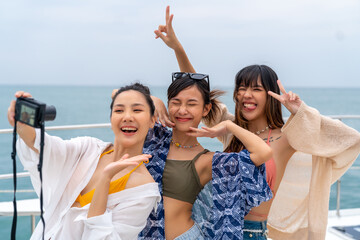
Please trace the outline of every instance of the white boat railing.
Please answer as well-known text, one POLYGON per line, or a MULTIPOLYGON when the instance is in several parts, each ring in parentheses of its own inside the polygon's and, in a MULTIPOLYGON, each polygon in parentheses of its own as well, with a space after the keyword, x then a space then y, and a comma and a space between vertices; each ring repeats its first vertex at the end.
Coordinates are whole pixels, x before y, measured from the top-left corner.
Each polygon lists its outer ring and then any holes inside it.
MULTIPOLYGON (((109 123, 100 123, 98 124, 89 124, 71 125, 55 126, 45 127, 45 130, 49 131, 54 130, 63 130, 82 129, 101 128, 107 128, 111 127, 111 124, 109 123)), ((340 120, 340 121, 344 119, 360 119, 360 115, 327 115, 327 117, 340 120)), ((5 134, 14 132, 13 131, 13 129, 0 129, 0 134, 5 134)), ((287 120, 288 118, 289 117, 285 117, 284 120, 287 120)))
MULTIPOLYGON (((100 123, 98 124, 88 124, 74 125, 52 126, 44 128, 46 131, 59 130, 66 130, 81 129, 104 128, 109 128, 111 127, 110 123, 100 123)), ((336 215, 340 217, 340 198, 341 182, 340 178, 337 182, 337 193, 336 200, 337 198, 336 211, 336 215)), ((328 115, 329 118, 337 119, 341 121, 345 119, 360 119, 360 115, 328 115)), ((33 213, 26 215, 31 217, 31 222, 32 230, 34 230, 35 224, 35 215, 39 215, 39 213, 35 214, 33 213)), ((0 174, 0 180, 9 179, 13 179, 13 174, 0 174)), ((6 134, 13 133, 13 129, 0 129, 0 134, 6 134)), ((18 178, 26 177, 30 176, 28 172, 17 173, 18 178)), ((34 189, 21 189, 16 192, 34 192, 34 189)), ((0 188, 0 193, 13 193, 13 190, 1 190, 0 188)), ((360 170, 360 166, 353 166, 349 169, 356 170, 360 170)), ((284 120, 288 120, 285 117, 284 120)))
MULTIPOLYGON (((111 127, 111 124, 109 123, 100 123, 98 124, 90 124, 72 125, 55 126, 45 127, 46 132, 47 131, 56 130, 65 130, 82 129, 101 128, 107 128, 111 127)), ((13 133, 13 129, 0 129, 0 134, 13 133)), ((360 116, 359 117, 360 119, 360 116)))

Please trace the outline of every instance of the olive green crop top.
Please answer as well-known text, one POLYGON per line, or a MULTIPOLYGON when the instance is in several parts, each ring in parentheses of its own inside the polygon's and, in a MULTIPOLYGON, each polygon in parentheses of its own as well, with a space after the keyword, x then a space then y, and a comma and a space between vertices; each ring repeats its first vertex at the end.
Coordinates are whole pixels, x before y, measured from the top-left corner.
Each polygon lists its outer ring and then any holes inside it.
POLYGON ((164 196, 191 203, 192 205, 195 201, 197 196, 203 187, 200 182, 200 180, 195 167, 195 161, 203 154, 207 153, 209 150, 205 149, 199 153, 191 160, 173 160, 167 159, 165 165, 163 173, 163 196, 164 196))

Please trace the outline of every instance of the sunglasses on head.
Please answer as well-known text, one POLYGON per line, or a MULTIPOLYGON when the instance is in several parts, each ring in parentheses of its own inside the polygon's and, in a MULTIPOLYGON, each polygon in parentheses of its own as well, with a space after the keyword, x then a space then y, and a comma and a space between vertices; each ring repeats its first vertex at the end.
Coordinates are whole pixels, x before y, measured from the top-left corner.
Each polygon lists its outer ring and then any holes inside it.
POLYGON ((200 81, 201 80, 205 80, 207 81, 208 89, 210 92, 209 75, 205 74, 197 73, 179 72, 175 72, 173 73, 172 74, 172 80, 173 82, 179 79, 185 78, 189 78, 191 79, 200 81))

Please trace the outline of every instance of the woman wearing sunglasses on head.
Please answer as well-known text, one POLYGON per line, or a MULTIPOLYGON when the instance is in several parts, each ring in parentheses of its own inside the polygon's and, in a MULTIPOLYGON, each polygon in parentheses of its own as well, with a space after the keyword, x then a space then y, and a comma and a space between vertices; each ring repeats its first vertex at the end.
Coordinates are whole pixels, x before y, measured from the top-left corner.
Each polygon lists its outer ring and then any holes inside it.
MULTIPOLYGON (((244 239, 266 239, 267 233, 267 224, 270 229, 270 236, 274 239, 321 239, 325 238, 330 186, 349 168, 359 154, 360 136, 357 131, 344 125, 339 121, 330 119, 320 115, 317 110, 309 107, 294 93, 286 91, 278 79, 276 74, 270 67, 263 65, 253 65, 244 68, 238 72, 235 78, 234 100, 236 104, 235 111, 235 116, 227 112, 226 106, 220 105, 221 109, 212 120, 204 120, 205 125, 211 127, 225 120, 231 120, 238 125, 260 136, 273 149, 273 158, 266 163, 266 173, 267 181, 273 193, 277 197, 273 200, 265 202, 254 208, 245 216, 244 239), (292 113, 289 119, 285 125, 282 118, 281 103, 292 113), (279 190, 280 183, 285 173, 287 168, 285 180, 279 190), (291 164, 287 166, 290 158, 292 158, 291 164), (304 162, 308 164, 304 168, 304 162), (299 188, 303 194, 299 194, 299 188)), ((169 6, 166 10, 166 25, 160 25, 159 29, 155 31, 156 38, 161 38, 165 44, 174 50, 181 71, 195 73, 194 69, 176 36, 172 26, 173 15, 169 14, 169 6)), ((217 137, 223 144, 225 151, 239 151, 247 147, 230 133, 217 137)), ((162 123, 171 126, 173 122, 166 116, 166 111, 160 103, 156 108, 161 108, 159 118, 162 123)), ((197 136, 208 136, 210 131, 206 128, 197 130, 197 136)))
MULTIPOLYGON (((79 137, 67 140, 45 134, 45 140, 43 168, 43 178, 45 234, 45 239, 57 240, 62 239, 137 239, 138 234, 144 227, 151 211, 155 208, 160 199, 158 187, 142 162, 147 162, 151 155, 142 154, 143 145, 148 131, 155 124, 154 111, 154 105, 151 99, 149 89, 139 83, 123 87, 116 91, 110 107, 111 111, 110 115, 111 125, 114 135, 114 143, 108 143, 92 137, 79 137)), ((17 122, 17 132, 20 137, 17 146, 19 157, 25 169, 30 172, 31 180, 36 191, 39 195, 40 181, 37 166, 39 158, 39 131, 29 126, 17 122)), ((41 220, 30 239, 42 239, 43 227, 41 220)), ((15 101, 12 101, 8 111, 9 124, 14 125, 15 101)), ((15 97, 31 97, 30 93, 16 92, 15 97)))
MULTIPOLYGON (((225 238, 234 239, 242 239, 243 216, 252 208, 271 198, 271 192, 263 175, 264 168, 263 163, 271 157, 271 150, 259 137, 229 121, 224 121, 208 130, 215 136, 231 133, 244 143, 247 150, 234 153, 210 152, 201 146, 194 135, 201 120, 212 118, 218 109, 216 97, 221 93, 217 91, 210 91, 209 84, 209 77, 203 74, 193 73, 172 73, 173 81, 167 90, 169 115, 173 123, 171 131, 158 123, 149 133, 144 146, 144 152, 153 155, 147 168, 159 185, 164 200, 159 204, 157 211, 150 215, 147 225, 141 234, 139 238, 152 239, 221 239, 225 238), (212 196, 214 203, 210 210, 211 216, 206 225, 198 226, 192 218, 192 207, 200 191, 211 179, 213 186, 212 196), (233 220, 233 212, 237 213, 237 218, 233 220)), ((154 99, 162 104, 161 100, 154 99)))

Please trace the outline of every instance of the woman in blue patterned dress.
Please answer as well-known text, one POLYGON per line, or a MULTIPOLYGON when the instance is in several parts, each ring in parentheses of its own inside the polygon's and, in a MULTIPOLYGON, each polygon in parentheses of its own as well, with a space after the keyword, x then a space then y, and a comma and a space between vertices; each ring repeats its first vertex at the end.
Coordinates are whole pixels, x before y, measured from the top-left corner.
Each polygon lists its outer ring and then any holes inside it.
MULTIPOLYGON (((252 207, 258 206, 261 202, 270 200, 272 194, 264 177, 264 162, 271 158, 272 151, 259 137, 229 121, 225 121, 211 128, 204 128, 213 138, 230 132, 245 144, 247 150, 236 153, 210 152, 201 146, 194 135, 201 120, 212 118, 218 109, 216 98, 221 92, 215 91, 210 91, 208 75, 202 74, 173 73, 172 82, 168 89, 168 104, 169 116, 173 123, 172 131, 158 123, 149 133, 144 146, 144 152, 153 155, 147 168, 159 185, 164 200, 159 204, 157 211, 150 215, 147 225, 141 234, 139 238, 152 239, 209 239, 242 239, 242 230, 244 217, 252 207), (212 198, 213 202, 209 208, 209 218, 199 226, 192 218, 192 207, 204 185, 212 181, 212 198)), ((163 104, 161 100, 154 97, 156 105, 163 104)))

